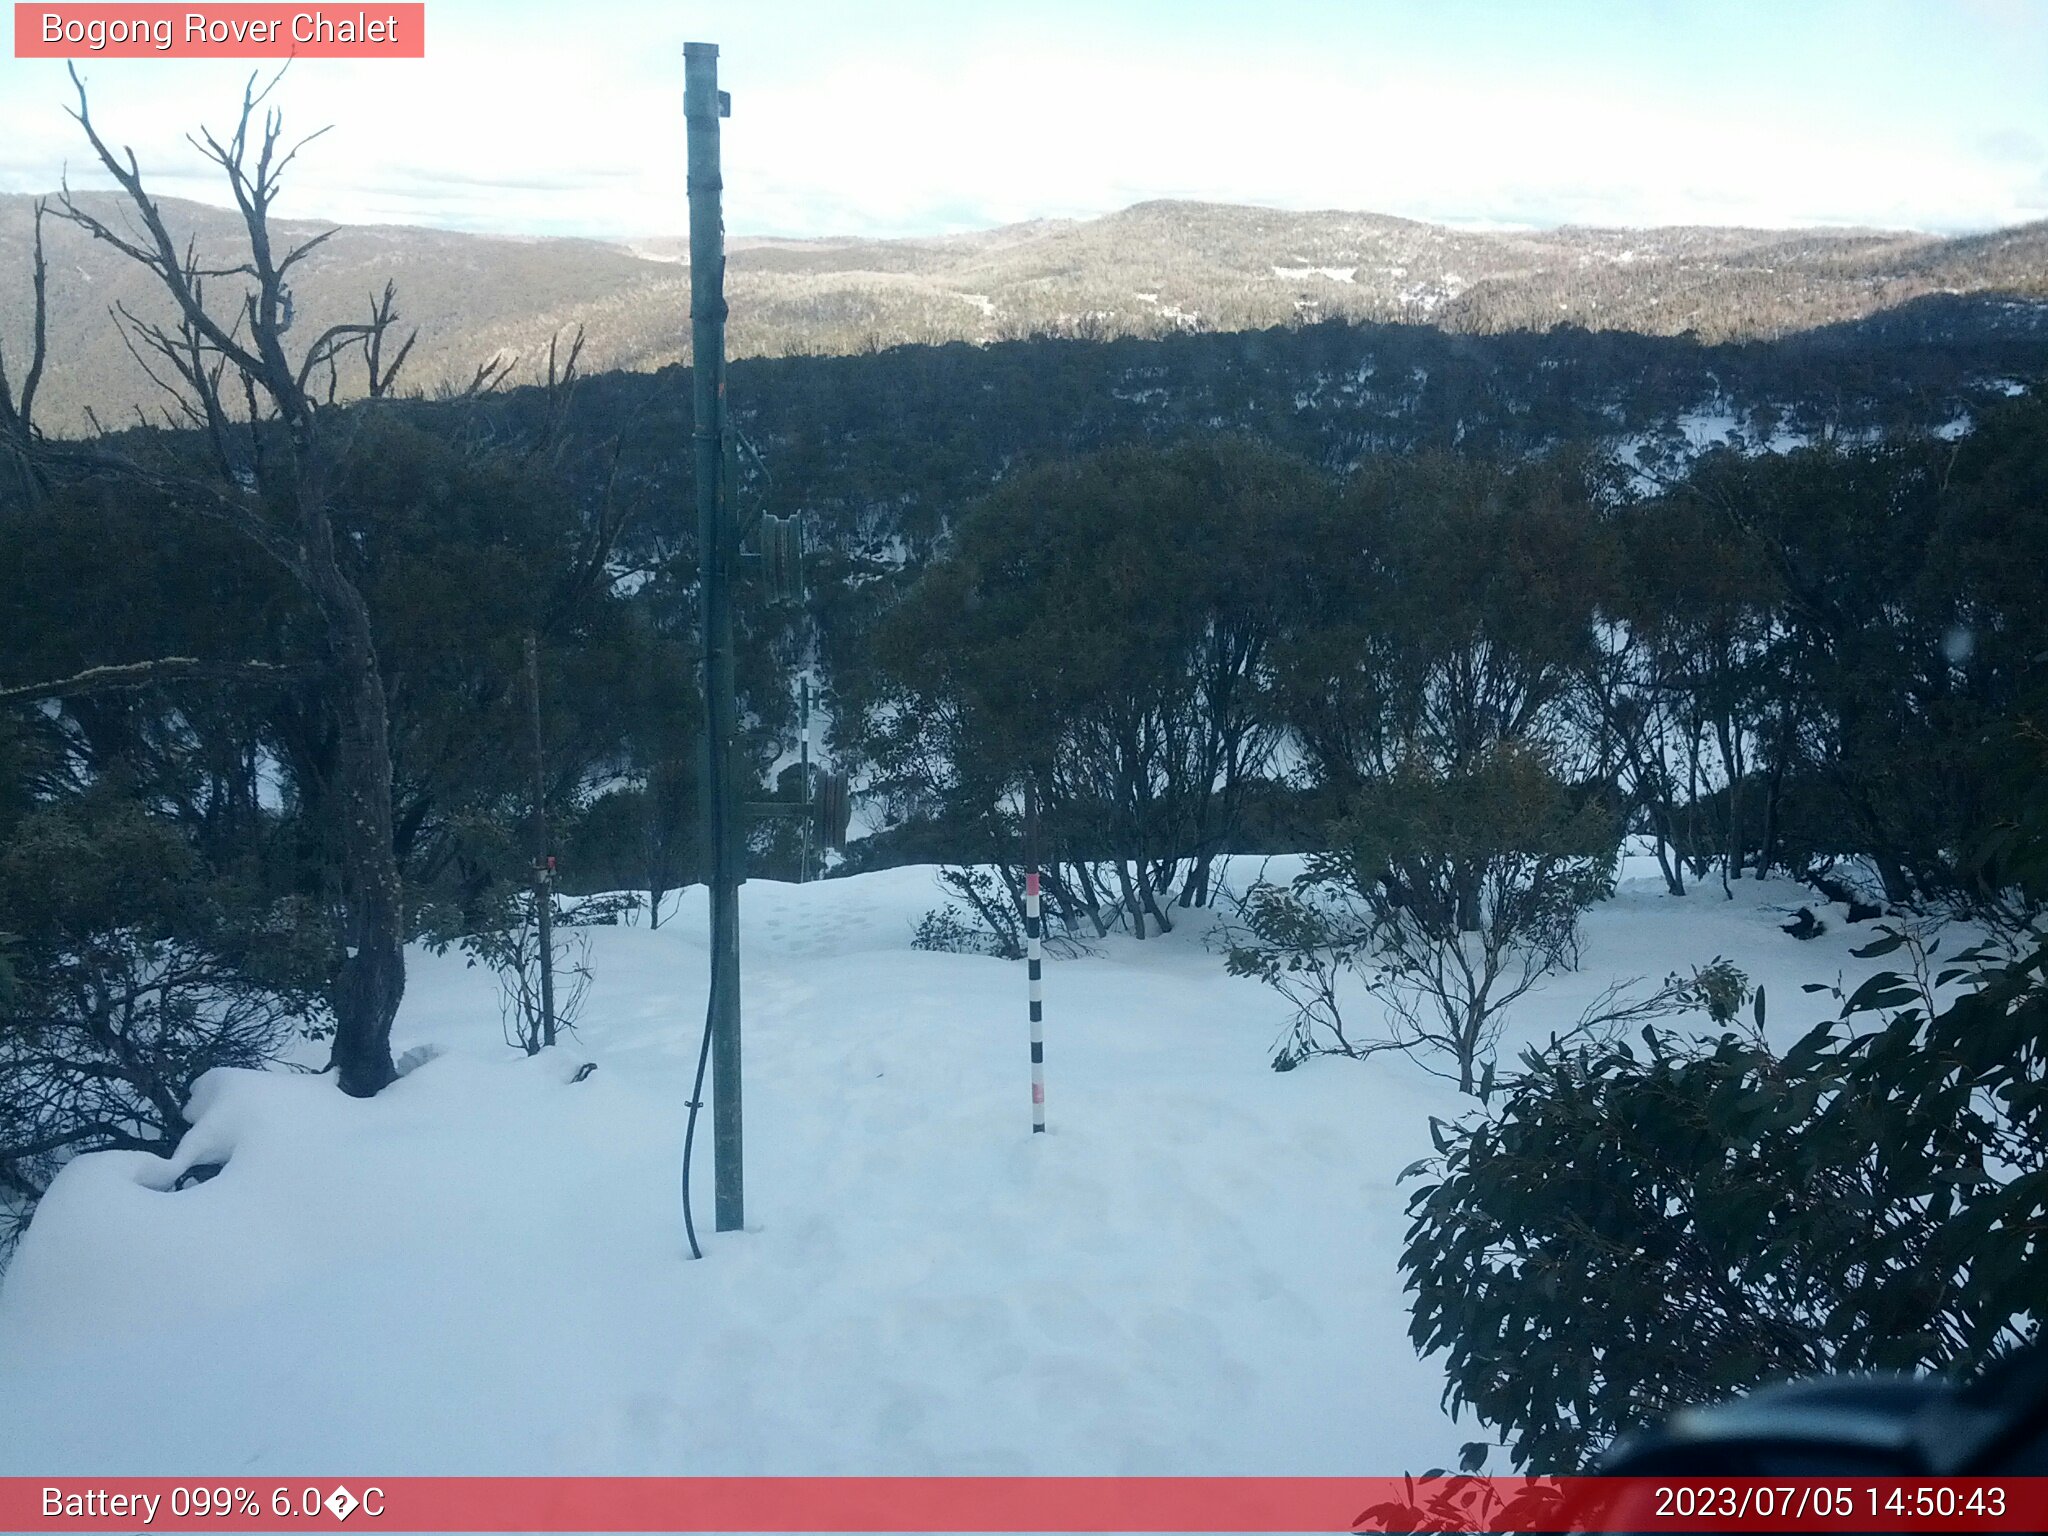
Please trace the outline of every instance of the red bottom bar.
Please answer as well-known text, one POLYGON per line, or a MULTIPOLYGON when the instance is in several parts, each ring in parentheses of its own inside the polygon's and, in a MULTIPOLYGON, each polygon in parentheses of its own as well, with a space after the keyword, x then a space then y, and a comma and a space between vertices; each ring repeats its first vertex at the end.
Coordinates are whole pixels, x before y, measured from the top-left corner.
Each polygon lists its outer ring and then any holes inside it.
POLYGON ((753 1478, 347 1478, 0 1478, 0 1531, 84 1531, 669 1532, 1331 1532, 1378 1531, 1793 1532, 2048 1531, 2048 1478, 1904 1479, 1444 1478, 885 1477, 753 1478))

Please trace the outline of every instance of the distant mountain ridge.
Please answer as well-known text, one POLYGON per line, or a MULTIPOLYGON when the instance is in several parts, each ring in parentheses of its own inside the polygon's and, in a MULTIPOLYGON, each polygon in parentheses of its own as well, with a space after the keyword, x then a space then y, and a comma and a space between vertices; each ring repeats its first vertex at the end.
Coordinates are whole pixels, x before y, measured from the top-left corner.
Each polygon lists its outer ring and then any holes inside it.
MULTIPOLYGON (((730 346, 734 357, 856 353, 904 343, 987 342, 1037 335, 1105 337, 1250 330, 1312 320, 1405 321, 1468 334, 1549 329, 1560 324, 1717 340, 1771 337, 1861 318, 1939 292, 2048 298, 2048 222, 1959 238, 1870 230, 1761 230, 1700 227, 1477 232, 1369 213, 1284 211, 1213 203, 1153 201, 1093 220, 1040 220, 958 235, 894 240, 733 238, 729 250, 730 346)), ((584 326, 587 369, 648 371, 687 357, 688 243, 676 237, 631 241, 485 236, 397 226, 345 226, 301 271, 295 297, 306 332, 360 313, 388 278, 397 284, 402 315, 421 330, 406 382, 427 392, 463 385, 486 358, 516 354, 524 378, 552 334, 584 326)), ((122 346, 108 311, 116 300, 150 314, 161 302, 125 259, 54 219, 49 223, 51 363, 38 415, 49 431, 84 431, 89 407, 109 427, 159 409, 155 391, 122 346)), ((27 345, 32 197, 0 194, 0 344, 16 359, 27 345)), ((226 249, 236 230, 229 211, 166 199, 174 233, 195 237, 201 254, 226 249)), ((329 226, 288 220, 278 233, 300 239, 329 226)), ((113 194, 91 194, 95 212, 116 213, 113 194)))

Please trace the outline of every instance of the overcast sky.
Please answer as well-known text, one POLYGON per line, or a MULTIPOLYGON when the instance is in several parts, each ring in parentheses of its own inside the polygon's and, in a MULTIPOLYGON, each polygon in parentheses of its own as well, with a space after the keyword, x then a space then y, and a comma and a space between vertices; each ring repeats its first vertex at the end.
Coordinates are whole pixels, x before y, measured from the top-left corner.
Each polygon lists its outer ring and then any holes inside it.
MULTIPOLYGON (((1089 0, 1085 3, 914 3, 910 0, 647 0, 428 0, 425 61, 298 61, 283 87, 290 127, 334 127, 295 167, 286 214, 516 233, 631 235, 684 230, 681 44, 716 41, 735 114, 726 124, 727 226, 737 234, 937 234, 1040 216, 1090 216, 1156 196, 1371 211, 1471 224, 1864 224, 1955 232, 2048 217, 2048 4, 2040 0, 1456 0, 1089 0)), ((84 63, 105 133, 133 145, 164 193, 222 200, 179 136, 198 122, 222 123, 250 65, 174 58, 84 63)), ((61 62, 0 58, 0 191, 48 191, 68 159, 75 184, 89 185, 61 62)))

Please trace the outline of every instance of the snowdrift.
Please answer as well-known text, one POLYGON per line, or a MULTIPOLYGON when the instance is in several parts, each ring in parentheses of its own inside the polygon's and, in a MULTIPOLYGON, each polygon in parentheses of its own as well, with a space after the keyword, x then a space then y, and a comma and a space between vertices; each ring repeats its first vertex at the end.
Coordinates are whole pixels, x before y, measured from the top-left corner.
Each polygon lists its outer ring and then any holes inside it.
MULTIPOLYGON (((753 881, 742 890, 749 1232, 706 1236, 706 1261, 688 1262, 677 1191, 682 1127, 703 1012, 706 968, 701 893, 664 927, 593 929, 596 978, 579 1034, 533 1060, 503 1046, 492 977, 416 952, 396 1045, 441 1050, 372 1102, 346 1100, 318 1075, 219 1071, 201 1082, 177 1157, 95 1153, 63 1170, 0 1286, 0 1474, 1052 1474, 1376 1474, 1446 1465, 1477 1431, 1440 1411, 1441 1373, 1412 1354, 1396 1260, 1405 1224, 1398 1170, 1428 1153, 1427 1118, 1468 1108, 1448 1086, 1399 1057, 1266 1069, 1286 1014, 1277 996, 1225 974, 1198 912, 1172 935, 1047 965, 1048 1136, 1031 1137, 1022 965, 910 948, 916 919, 943 896, 921 867, 796 887, 753 881), (220 1174, 176 1189, 181 1174, 210 1163, 220 1174)), ((1833 921, 1822 940, 1795 944, 1777 926, 1810 892, 1748 881, 1675 900, 1633 865, 1618 895, 1588 919, 1584 967, 1525 1000, 1513 1034, 1528 1039, 1569 1023, 1604 984, 1729 957, 1771 989, 1774 1034, 1813 1018, 1796 984, 1871 970, 1845 953, 1870 933, 1833 921)), ((699 1128, 700 1232, 710 1226, 708 1127, 699 1128)))

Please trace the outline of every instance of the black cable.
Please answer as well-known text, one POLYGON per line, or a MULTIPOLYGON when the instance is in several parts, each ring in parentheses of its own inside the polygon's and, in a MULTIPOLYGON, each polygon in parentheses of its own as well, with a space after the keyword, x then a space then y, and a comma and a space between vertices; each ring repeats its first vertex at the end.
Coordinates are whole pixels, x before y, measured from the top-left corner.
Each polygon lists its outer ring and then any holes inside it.
POLYGON ((693 1260, 703 1256, 695 1234, 692 1211, 690 1174, 695 1127, 703 1100, 703 1089, 711 1040, 717 993, 717 969, 714 961, 708 995, 706 1018, 687 1121, 682 1168, 682 1205, 686 1231, 693 1260))

